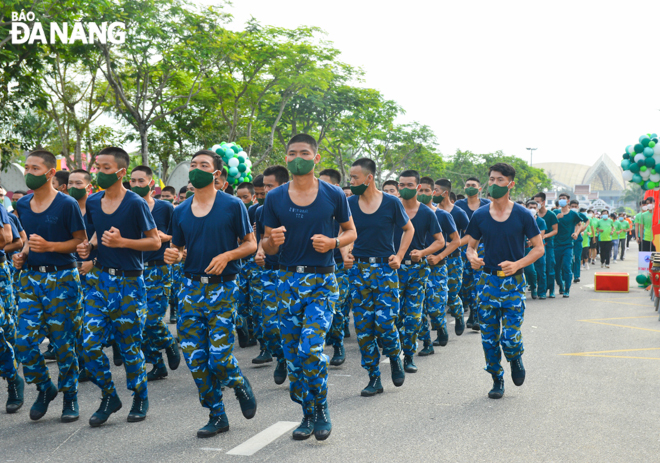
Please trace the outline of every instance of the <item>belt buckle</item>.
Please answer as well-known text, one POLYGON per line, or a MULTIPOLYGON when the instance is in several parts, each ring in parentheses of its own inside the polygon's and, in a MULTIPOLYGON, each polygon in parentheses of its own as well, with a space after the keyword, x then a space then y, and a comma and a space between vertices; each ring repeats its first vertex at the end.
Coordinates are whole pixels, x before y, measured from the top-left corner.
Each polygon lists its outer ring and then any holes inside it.
POLYGON ((375 264, 376 262, 376 258, 374 257, 370 257, 369 259, 369 263, 371 264, 375 264))
POLYGON ((296 272, 299 273, 305 273, 305 267, 303 266, 297 266, 296 268, 296 272))
POLYGON ((109 274, 113 276, 117 275, 116 274, 116 269, 112 268, 109 268, 108 271, 109 274))
POLYGON ((208 284, 209 282, 209 277, 203 276, 201 277, 200 278, 200 282, 204 284, 208 284))
POLYGON ((504 271, 498 270, 497 272, 497 276, 501 278, 507 277, 506 276, 506 275, 504 271))
POLYGON ((47 269, 46 270, 46 266, 39 266, 39 271, 43 273, 46 273, 47 269))
POLYGON ((404 265, 412 265, 412 260, 405 260, 404 263, 404 265))

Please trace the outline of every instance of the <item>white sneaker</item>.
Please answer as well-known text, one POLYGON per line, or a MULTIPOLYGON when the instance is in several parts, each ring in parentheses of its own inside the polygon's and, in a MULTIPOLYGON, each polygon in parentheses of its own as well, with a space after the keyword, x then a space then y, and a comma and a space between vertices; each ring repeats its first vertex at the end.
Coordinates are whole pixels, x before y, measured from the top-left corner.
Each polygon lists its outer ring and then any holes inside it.
POLYGON ((601 263, 601 268, 604 268, 604 263, 601 263))
POLYGON ((589 270, 590 268, 588 263, 584 265, 586 265, 586 270, 589 270))
POLYGON ((610 268, 610 266, 608 265, 606 265, 606 268, 610 268))

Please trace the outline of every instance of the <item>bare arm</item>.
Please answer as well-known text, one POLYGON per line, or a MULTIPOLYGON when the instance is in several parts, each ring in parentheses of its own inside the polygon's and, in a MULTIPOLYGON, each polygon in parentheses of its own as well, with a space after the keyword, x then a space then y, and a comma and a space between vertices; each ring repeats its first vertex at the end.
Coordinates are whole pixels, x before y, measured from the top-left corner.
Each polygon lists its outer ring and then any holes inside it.
POLYGON ((558 224, 554 224, 552 227, 552 231, 548 233, 546 233, 545 238, 549 238, 555 236, 558 232, 558 224))

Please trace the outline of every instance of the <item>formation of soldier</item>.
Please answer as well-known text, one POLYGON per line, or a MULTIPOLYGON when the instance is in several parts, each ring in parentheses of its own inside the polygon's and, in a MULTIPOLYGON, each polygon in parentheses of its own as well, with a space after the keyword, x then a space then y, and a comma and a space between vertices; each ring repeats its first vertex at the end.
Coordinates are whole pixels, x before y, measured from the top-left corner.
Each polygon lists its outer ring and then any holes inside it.
POLYGON ((236 333, 240 347, 260 346, 254 364, 274 363, 273 381, 281 385, 288 379, 291 399, 302 406, 302 423, 293 432, 293 439, 328 439, 332 429, 327 397, 327 368, 345 363, 344 337, 350 336, 349 321, 352 312, 363 367, 369 376, 361 395, 368 397, 384 392, 380 368, 381 354, 389 358, 392 384, 402 387, 406 375, 418 372, 415 356, 427 356, 448 343, 447 313, 455 319, 454 334, 460 337, 466 328, 481 332, 486 368, 494 380, 488 396, 496 400, 504 395, 503 350, 515 386, 524 384, 522 327, 527 285, 523 271, 535 270, 534 296, 554 295, 554 262, 544 258, 551 246, 562 269, 561 288, 567 298, 570 289, 572 250, 587 217, 562 203, 556 213, 545 209, 545 197, 524 206, 510 200, 510 191, 515 185, 515 169, 508 164, 497 164, 488 169, 488 199, 481 198, 482 182, 475 176, 464 182, 465 198, 457 198, 448 179, 434 180, 410 169, 400 173, 397 180, 377 189, 375 163, 365 157, 354 162, 350 170, 350 187, 341 188, 342 176, 331 168, 314 175, 320 159, 315 138, 299 133, 288 142, 284 165, 270 166, 251 183, 239 184, 234 195, 227 193, 226 171, 219 156, 206 149, 192 155, 188 186, 178 193, 171 187, 164 188, 159 200, 153 197, 154 179, 150 167, 134 167, 127 190, 129 155, 116 146, 101 150, 96 157, 97 182, 102 191, 92 194, 91 176, 86 170, 73 170, 63 184, 52 153, 40 149, 29 153, 25 163, 26 184, 33 192, 15 201, 13 214, 0 205, 0 249, 0 289, 2 296, 0 327, 0 375, 8 381, 7 413, 21 409, 25 382, 35 385, 39 394, 29 413, 33 421, 42 418, 57 395, 62 392, 62 422, 78 420, 78 382, 91 381, 102 390, 101 404, 88 423, 99 427, 122 408, 104 348, 112 345, 114 364, 125 365, 128 389, 134 392, 128 422, 144 421, 149 411, 148 382, 164 378, 181 363, 179 346, 197 387, 201 406, 209 410, 209 422, 198 431, 198 437, 208 437, 229 430, 222 390, 232 388, 246 419, 254 417, 258 408, 255 393, 233 354, 236 333), (60 372, 55 386, 39 346, 47 336, 60 372), (165 322, 168 305, 178 338, 172 335, 165 322), (325 344, 333 347, 331 359, 324 354, 325 344), (23 381, 17 365, 23 364, 23 381))

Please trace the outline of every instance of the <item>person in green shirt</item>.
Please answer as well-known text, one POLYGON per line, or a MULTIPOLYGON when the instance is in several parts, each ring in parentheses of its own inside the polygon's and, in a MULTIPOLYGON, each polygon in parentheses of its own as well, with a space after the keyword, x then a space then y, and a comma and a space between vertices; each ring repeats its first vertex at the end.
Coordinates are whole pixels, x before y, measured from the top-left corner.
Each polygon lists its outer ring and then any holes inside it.
MULTIPOLYGON (((622 262, 624 260, 626 245, 626 240, 627 234, 629 230, 629 225, 625 218, 625 213, 620 213, 616 220, 616 227, 619 232, 618 235, 618 250, 619 258, 622 262)), ((613 247, 613 260, 616 262, 617 254, 614 250, 614 245, 613 247)))
MULTIPOLYGON (((590 209, 586 212, 589 219, 588 225, 588 229, 591 231, 589 245, 589 260, 592 265, 595 265, 595 260, 597 256, 598 252, 598 235, 595 230, 597 223, 599 219, 598 214, 594 210, 590 209)), ((588 268, 589 261, 587 264, 587 270, 588 268)))
POLYGON ((583 270, 588 270, 589 268, 590 257, 591 247, 590 249, 593 232, 591 231, 593 230, 591 218, 586 229, 582 235, 582 255, 581 257, 583 270))
POLYGON ((596 230, 599 234, 601 268, 610 268, 610 262, 612 247, 612 234, 614 227, 614 223, 610 218, 607 210, 603 210, 601 213, 601 218, 598 222, 596 230))
POLYGON ((655 247, 653 243, 652 244, 653 238, 652 222, 654 203, 655 202, 653 197, 649 197, 645 199, 645 206, 642 207, 643 211, 640 215, 638 224, 639 232, 637 240, 640 245, 640 251, 644 252, 655 251, 655 247))

